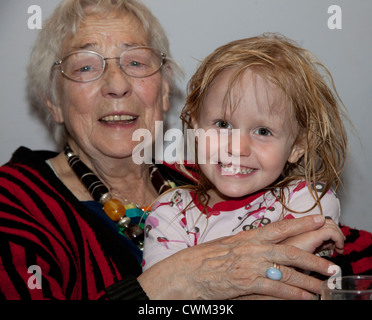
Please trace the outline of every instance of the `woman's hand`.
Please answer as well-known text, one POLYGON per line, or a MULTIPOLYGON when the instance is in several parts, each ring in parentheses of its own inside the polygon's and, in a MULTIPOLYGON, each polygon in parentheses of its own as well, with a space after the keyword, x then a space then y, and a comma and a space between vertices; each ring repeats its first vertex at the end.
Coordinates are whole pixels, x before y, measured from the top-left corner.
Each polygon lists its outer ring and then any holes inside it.
POLYGON ((324 226, 325 220, 324 216, 316 215, 298 219, 288 220, 272 223, 264 227, 253 230, 240 232, 239 234, 204 243, 181 251, 156 264, 142 274, 138 280, 150 299, 232 299, 252 295, 269 296, 282 299, 312 299, 314 293, 319 295, 321 281, 296 270, 295 268, 319 273, 325 275, 333 275, 328 270, 332 263, 294 246, 281 243, 286 240, 307 232, 312 232, 324 226), (283 275, 281 280, 277 281, 266 278, 265 273, 268 268, 272 267, 274 263, 278 264, 283 275))

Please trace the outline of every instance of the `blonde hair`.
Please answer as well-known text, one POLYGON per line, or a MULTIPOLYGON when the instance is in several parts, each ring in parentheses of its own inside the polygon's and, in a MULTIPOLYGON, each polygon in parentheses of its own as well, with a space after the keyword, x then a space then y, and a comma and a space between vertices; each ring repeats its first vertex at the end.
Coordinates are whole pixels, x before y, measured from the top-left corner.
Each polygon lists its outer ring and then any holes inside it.
MULTIPOLYGON (((234 70, 225 97, 227 103, 233 86, 248 68, 280 89, 286 100, 287 106, 297 123, 298 133, 295 143, 302 143, 305 149, 303 156, 295 163, 287 163, 279 180, 266 188, 273 192, 277 187, 281 190, 298 180, 305 180, 310 191, 315 201, 314 205, 309 211, 318 204, 321 208, 319 201, 332 186, 337 189, 341 182, 340 175, 345 164, 347 145, 347 139, 342 117, 346 114, 344 108, 335 88, 332 77, 328 69, 306 50, 300 47, 296 43, 281 35, 270 33, 255 37, 233 41, 218 48, 204 59, 188 84, 188 97, 180 117, 183 124, 183 130, 193 128, 192 119, 198 120, 203 106, 203 101, 214 79, 223 71, 229 68, 234 70), (318 183, 325 184, 320 198, 313 187, 318 183)), ((208 200, 207 191, 214 187, 199 169, 200 179, 195 180, 197 184, 196 188, 199 202, 206 204, 208 200)), ((284 192, 281 192, 280 199, 285 206, 284 192)), ((181 170, 187 172, 185 166, 181 164, 181 170)))
POLYGON ((85 16, 93 14, 99 14, 106 15, 112 12, 116 12, 118 16, 128 14, 136 18, 142 26, 147 35, 150 42, 148 45, 153 47, 167 54, 166 63, 170 68, 162 68, 161 71, 169 82, 171 87, 171 93, 175 98, 181 93, 176 84, 176 79, 183 76, 183 72, 179 65, 171 58, 168 39, 164 30, 159 22, 147 7, 138 0, 65 0, 57 7, 51 17, 44 23, 33 48, 30 59, 28 70, 28 96, 32 107, 38 108, 42 117, 46 125, 50 128, 57 143, 61 145, 65 142, 66 136, 65 126, 54 122, 46 106, 46 100, 50 100, 53 104, 58 104, 58 94, 56 77, 54 72, 52 72, 52 66, 56 60, 60 60, 65 40, 74 35, 78 30, 85 16))

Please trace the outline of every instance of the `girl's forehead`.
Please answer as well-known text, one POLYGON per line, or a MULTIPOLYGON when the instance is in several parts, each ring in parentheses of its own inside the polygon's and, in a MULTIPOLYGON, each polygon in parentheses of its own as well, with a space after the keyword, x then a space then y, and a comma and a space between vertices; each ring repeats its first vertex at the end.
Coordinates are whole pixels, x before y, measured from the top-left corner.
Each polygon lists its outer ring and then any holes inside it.
POLYGON ((238 68, 228 69, 221 72, 214 78, 209 87, 206 94, 206 99, 213 97, 217 97, 223 101, 224 108, 228 107, 233 108, 243 102, 257 104, 260 110, 275 113, 290 112, 290 108, 284 93, 281 89, 259 73, 249 68, 241 72, 238 68))

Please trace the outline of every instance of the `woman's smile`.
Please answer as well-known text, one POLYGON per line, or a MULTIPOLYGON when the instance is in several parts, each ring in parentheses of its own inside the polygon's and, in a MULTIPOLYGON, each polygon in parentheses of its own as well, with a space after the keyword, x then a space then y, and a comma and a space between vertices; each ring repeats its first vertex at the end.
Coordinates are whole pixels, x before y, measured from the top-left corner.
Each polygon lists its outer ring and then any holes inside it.
POLYGON ((138 118, 138 116, 131 115, 125 114, 110 114, 99 119, 99 122, 106 125, 129 125, 134 123, 138 118))

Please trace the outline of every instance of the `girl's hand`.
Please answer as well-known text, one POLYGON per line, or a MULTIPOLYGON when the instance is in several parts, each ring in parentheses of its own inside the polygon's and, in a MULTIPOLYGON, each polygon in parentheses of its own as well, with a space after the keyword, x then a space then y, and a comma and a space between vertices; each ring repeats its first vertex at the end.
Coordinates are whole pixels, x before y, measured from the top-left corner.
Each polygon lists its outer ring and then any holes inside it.
POLYGON ((312 231, 301 234, 287 239, 280 243, 288 245, 292 245, 298 248, 311 253, 316 253, 325 250, 335 250, 339 253, 343 253, 344 243, 345 237, 341 230, 335 222, 331 218, 327 218, 324 226, 317 230, 312 231))

